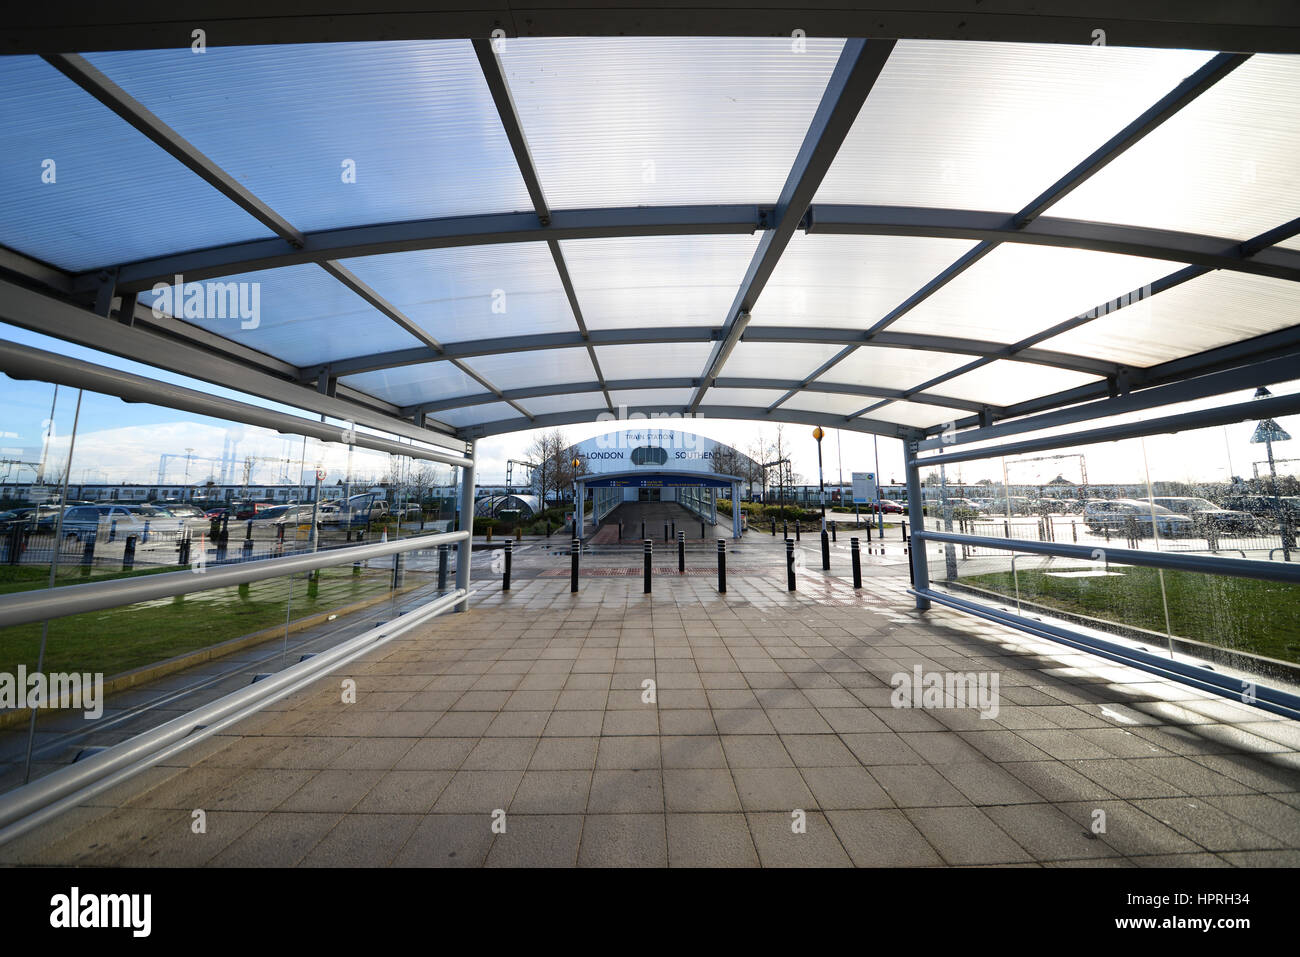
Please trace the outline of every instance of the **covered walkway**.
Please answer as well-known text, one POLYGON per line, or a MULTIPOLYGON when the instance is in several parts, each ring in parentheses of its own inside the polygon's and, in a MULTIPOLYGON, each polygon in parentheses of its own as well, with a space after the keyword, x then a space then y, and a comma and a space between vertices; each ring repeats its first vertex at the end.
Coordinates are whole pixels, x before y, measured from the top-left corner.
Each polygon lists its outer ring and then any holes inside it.
POLYGON ((481 592, 472 615, 445 617, 0 849, 2 863, 102 865, 595 866, 1300 865, 1300 738, 1295 723, 951 611, 912 612, 897 567, 857 593, 841 579, 809 571, 801 591, 791 596, 777 574, 739 577, 725 598, 699 578, 663 582, 650 597, 628 578, 587 582, 577 596, 544 576, 481 592), (913 709, 891 706, 891 676, 915 670, 1000 676, 1000 706, 986 718, 974 707, 913 709), (340 680, 357 681, 357 703, 340 703, 340 680), (196 807, 206 812, 207 834, 190 830, 196 807), (803 811, 806 833, 791 829, 797 811, 803 811), (655 682, 655 701, 643 700, 646 680, 655 682))

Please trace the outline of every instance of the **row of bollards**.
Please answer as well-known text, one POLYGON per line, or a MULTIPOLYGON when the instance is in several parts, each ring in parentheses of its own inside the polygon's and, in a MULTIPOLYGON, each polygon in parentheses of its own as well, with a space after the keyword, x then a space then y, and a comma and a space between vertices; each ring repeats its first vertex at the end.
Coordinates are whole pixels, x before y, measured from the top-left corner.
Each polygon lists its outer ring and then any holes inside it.
MULTIPOLYGON (((862 589, 861 540, 855 536, 850 538, 850 546, 853 589, 862 589)), ((652 594, 652 578, 653 540, 646 537, 643 541, 643 594, 652 594)), ((790 592, 797 591, 795 551, 797 539, 785 538, 786 554, 787 587, 790 592)), ((570 586, 571 593, 578 593, 581 544, 580 539, 574 538, 571 545, 571 563, 570 586)), ((717 539, 717 569, 719 593, 726 594, 726 539, 717 539)), ((503 591, 509 591, 512 565, 512 542, 506 541, 505 548, 503 591)), ((824 529, 821 534, 823 570, 830 570, 830 543, 833 532, 824 529)), ((679 573, 685 574, 685 531, 679 531, 676 538, 679 573)), ((445 582, 445 546, 440 546, 440 589, 445 582)))

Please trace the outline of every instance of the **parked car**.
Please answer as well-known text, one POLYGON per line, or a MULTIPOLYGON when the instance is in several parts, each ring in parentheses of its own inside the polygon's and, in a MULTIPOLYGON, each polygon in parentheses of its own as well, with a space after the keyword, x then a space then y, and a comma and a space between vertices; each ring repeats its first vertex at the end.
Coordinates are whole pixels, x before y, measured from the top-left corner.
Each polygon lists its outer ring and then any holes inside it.
POLYGON ((1256 518, 1247 512, 1222 508, 1207 499, 1198 497, 1157 497, 1152 500, 1158 505, 1177 513, 1189 516, 1202 528, 1213 528, 1219 531, 1254 532, 1259 524, 1256 518))
POLYGON ((1254 516, 1276 522, 1278 518, 1279 504, 1283 513, 1288 515, 1293 524, 1300 522, 1300 496, 1282 496, 1277 499, 1270 495, 1261 495, 1253 494, 1232 496, 1224 501, 1224 508, 1248 512, 1254 516))
POLYGON ((147 506, 109 505, 84 505, 69 507, 63 517, 62 535, 64 541, 75 541, 82 542, 93 539, 103 542, 112 538, 120 540, 133 535, 143 539, 145 534, 173 537, 180 531, 177 521, 160 510, 147 506))
POLYGON ((254 525, 268 524, 275 525, 290 525, 311 524, 313 517, 313 505, 281 505, 266 508, 258 512, 253 518, 254 525))
MULTIPOLYGON (((888 499, 882 499, 879 504, 879 511, 884 514, 903 514, 905 511, 904 507, 898 502, 888 499)), ((871 503, 867 509, 873 512, 877 511, 877 503, 871 503)))
POLYGON ((1133 528, 1139 537, 1150 537, 1154 530, 1163 536, 1176 537, 1197 534, 1197 524, 1192 518, 1174 512, 1162 506, 1131 499, 1089 500, 1084 509, 1085 524, 1094 534, 1108 530, 1117 533, 1133 528))
POLYGON ((233 502, 229 507, 232 520, 245 520, 256 517, 263 511, 276 507, 274 503, 264 502, 248 502, 233 502))

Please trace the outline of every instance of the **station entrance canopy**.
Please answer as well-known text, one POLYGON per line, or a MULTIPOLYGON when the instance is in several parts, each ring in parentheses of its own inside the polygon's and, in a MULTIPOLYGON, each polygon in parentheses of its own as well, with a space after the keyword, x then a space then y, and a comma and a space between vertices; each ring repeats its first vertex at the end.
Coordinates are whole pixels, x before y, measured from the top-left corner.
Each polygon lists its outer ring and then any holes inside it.
MULTIPOLYGON (((163 25, 140 22, 135 33, 37 29, 44 12, 30 12, 0 61, 7 168, 0 189, 0 321, 250 394, 456 451, 479 437, 640 413, 803 423, 922 441, 1291 355, 1300 347, 1300 56, 1153 47, 1154 5, 1140 3, 1099 42, 1092 20, 1023 19, 1014 30, 975 14, 969 31, 909 20, 896 35, 980 39, 835 39, 793 24, 785 36, 518 36, 509 28, 445 40, 430 19, 367 24, 389 41, 228 45, 216 27, 200 51, 186 26, 169 48, 92 51, 102 45, 165 47, 163 25), (83 45, 44 50, 58 36, 83 45)), ((1228 31, 1238 51, 1291 49, 1295 15, 1279 9, 1276 30, 1242 21, 1228 31)), ((0 372, 86 384, 68 367, 0 341, 0 372)), ((1192 46, 1213 34, 1187 14, 1177 36, 1192 46)), ((334 38, 303 21, 308 40, 334 38)), ((292 17, 273 36, 294 36, 292 17)))

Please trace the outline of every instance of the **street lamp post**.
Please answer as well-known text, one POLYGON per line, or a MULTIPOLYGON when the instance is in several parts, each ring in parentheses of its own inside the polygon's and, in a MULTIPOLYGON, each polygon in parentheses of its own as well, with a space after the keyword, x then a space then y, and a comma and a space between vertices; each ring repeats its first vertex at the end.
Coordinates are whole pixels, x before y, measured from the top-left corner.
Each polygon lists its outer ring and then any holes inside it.
POLYGON ((577 490, 578 486, 577 480, 578 470, 580 466, 580 459, 575 455, 571 462, 573 473, 573 490, 574 512, 573 537, 580 537, 580 525, 582 504, 578 500, 577 490))
POLYGON ((825 497, 822 460, 822 440, 824 436, 824 431, 819 427, 815 427, 813 431, 813 436, 817 443, 819 475, 819 491, 821 515, 821 527, 824 532, 826 529, 826 520, 825 497))

